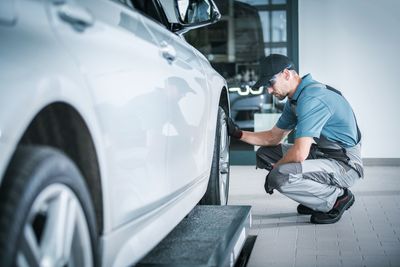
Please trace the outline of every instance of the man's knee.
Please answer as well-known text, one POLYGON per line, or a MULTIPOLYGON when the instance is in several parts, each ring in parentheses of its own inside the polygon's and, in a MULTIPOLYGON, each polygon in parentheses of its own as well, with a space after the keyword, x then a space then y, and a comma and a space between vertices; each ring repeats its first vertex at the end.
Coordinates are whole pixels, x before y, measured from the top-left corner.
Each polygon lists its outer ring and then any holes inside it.
POLYGON ((288 163, 290 164, 285 164, 279 165, 274 168, 271 170, 269 175, 268 176, 268 185, 270 189, 275 189, 280 190, 281 186, 285 185, 289 180, 290 173, 291 174, 296 174, 301 173, 301 164, 299 163, 288 163))
POLYGON ((277 147, 273 146, 268 146, 264 147, 260 147, 256 152, 256 164, 257 168, 265 169, 270 170, 272 169, 272 163, 276 162, 270 156, 270 155, 272 151, 277 149, 277 147))
POLYGON ((281 186, 287 183, 289 177, 288 175, 281 172, 280 170, 280 166, 278 166, 271 170, 268 176, 268 187, 271 189, 275 189, 279 190, 281 186))

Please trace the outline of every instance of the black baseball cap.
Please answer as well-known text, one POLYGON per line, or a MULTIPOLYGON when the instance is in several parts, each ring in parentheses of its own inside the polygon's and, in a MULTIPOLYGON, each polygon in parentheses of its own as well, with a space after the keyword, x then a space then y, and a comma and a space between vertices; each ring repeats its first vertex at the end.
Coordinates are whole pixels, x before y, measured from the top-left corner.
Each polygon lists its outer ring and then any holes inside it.
POLYGON ((287 68, 288 69, 294 69, 294 65, 292 61, 287 57, 283 55, 279 54, 270 54, 270 55, 260 60, 259 67, 260 78, 255 84, 252 88, 258 88, 267 84, 270 79, 275 75, 287 68))

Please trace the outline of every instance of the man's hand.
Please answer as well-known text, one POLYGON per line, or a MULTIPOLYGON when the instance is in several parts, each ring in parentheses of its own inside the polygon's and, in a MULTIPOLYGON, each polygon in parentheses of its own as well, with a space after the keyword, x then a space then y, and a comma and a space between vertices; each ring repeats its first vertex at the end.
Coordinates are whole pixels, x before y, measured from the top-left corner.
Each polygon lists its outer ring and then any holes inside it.
POLYGON ((289 163, 300 163, 307 159, 308 156, 310 151, 311 146, 314 142, 313 138, 309 137, 302 137, 295 139, 294 145, 287 151, 287 153, 273 166, 275 167, 282 164, 289 163))
POLYGON ((242 131, 237 124, 235 124, 233 120, 229 117, 227 117, 226 122, 227 122, 228 134, 233 137, 239 139, 241 138, 243 133, 242 131))

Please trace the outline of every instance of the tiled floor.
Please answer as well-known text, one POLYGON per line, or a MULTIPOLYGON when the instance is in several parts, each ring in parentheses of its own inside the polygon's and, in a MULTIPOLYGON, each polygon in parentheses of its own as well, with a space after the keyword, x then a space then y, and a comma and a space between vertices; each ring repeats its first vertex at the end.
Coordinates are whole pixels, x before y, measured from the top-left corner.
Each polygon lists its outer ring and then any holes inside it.
POLYGON ((345 213, 340 221, 335 224, 327 225, 314 225, 309 222, 309 216, 296 214, 297 203, 287 198, 276 191, 273 195, 267 195, 264 191, 263 186, 266 172, 250 166, 231 166, 230 197, 229 204, 240 205, 252 205, 253 223, 251 233, 258 236, 247 267, 266 267, 279 266, 288 267, 301 266, 305 267, 320 266, 346 267, 357 266, 375 267, 400 266, 400 167, 365 167, 365 178, 361 180, 351 189, 356 198, 355 204, 345 213))

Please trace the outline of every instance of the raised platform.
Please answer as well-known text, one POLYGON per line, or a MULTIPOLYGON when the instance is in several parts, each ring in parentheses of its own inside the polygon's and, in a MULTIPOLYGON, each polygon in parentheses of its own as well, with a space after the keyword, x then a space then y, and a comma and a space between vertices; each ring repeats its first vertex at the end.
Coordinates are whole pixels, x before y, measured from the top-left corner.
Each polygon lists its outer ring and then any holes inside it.
MULTIPOLYGON (((196 206, 180 224, 145 257, 136 266, 234 266, 238 259, 243 262, 247 256, 240 255, 245 242, 247 247, 252 247, 246 249, 246 253, 249 254, 256 238, 250 238, 247 243, 246 241, 251 223, 251 206, 196 206)), ((242 262, 240 265, 245 266, 242 262)))

